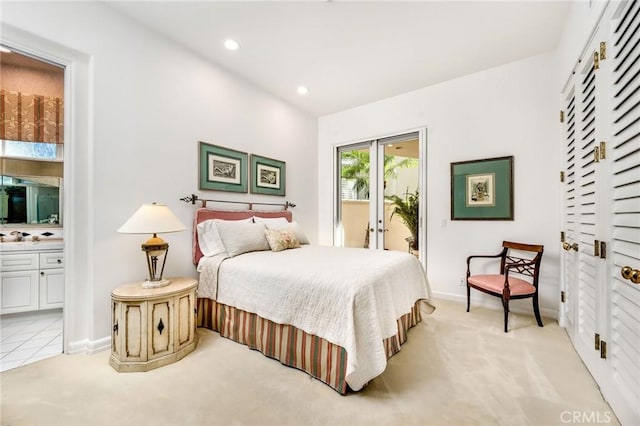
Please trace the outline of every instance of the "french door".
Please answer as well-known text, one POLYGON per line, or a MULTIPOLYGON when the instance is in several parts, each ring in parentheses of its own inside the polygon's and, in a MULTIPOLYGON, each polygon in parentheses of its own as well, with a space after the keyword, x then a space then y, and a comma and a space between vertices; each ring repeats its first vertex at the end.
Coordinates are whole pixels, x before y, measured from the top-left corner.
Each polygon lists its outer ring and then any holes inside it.
POLYGON ((600 386, 603 394, 623 424, 640 424, 640 1, 611 3, 564 91, 563 168, 563 233, 560 238, 564 249, 561 259, 564 297, 561 311, 562 321, 577 351, 600 386))
POLYGON ((346 247, 360 247, 411 252, 418 255, 420 246, 422 207, 424 173, 420 159, 424 144, 425 131, 421 130, 405 134, 337 147, 336 152, 336 203, 334 227, 334 245, 346 247))

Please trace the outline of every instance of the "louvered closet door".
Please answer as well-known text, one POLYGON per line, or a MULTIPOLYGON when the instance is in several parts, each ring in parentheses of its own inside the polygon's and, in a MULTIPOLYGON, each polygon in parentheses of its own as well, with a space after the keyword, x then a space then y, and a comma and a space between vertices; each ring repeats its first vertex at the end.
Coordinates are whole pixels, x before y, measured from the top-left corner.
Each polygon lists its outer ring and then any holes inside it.
POLYGON ((564 145, 564 153, 563 160, 564 164, 563 203, 563 228, 564 238, 562 242, 565 249, 562 259, 565 288, 564 286, 565 298, 564 310, 563 314, 568 333, 572 340, 575 338, 576 322, 575 308, 577 304, 574 296, 577 292, 578 271, 577 266, 577 254, 572 248, 572 244, 576 242, 578 233, 576 177, 576 159, 577 145, 576 136, 577 132, 576 119, 576 101, 574 83, 573 78, 565 92, 564 145))
POLYGON ((640 283, 634 283, 632 277, 626 278, 622 277, 622 269, 627 267, 631 270, 629 275, 640 274, 640 2, 623 4, 618 12, 619 18, 613 20, 612 61, 612 129, 610 156, 611 167, 610 192, 613 222, 612 227, 610 266, 610 285, 609 308, 610 322, 607 361, 610 379, 605 394, 623 424, 634 425, 640 424, 640 283))
POLYGON ((600 335, 601 325, 599 321, 602 306, 599 294, 600 259, 594 255, 594 242, 597 238, 600 224, 599 199, 599 183, 600 173, 595 153, 601 139, 599 126, 602 109, 600 105, 600 95, 601 91, 600 70, 596 68, 594 56, 598 42, 594 42, 582 59, 582 67, 577 74, 576 93, 577 100, 576 111, 577 138, 576 157, 576 214, 577 222, 576 237, 578 245, 577 256, 577 287, 574 293, 575 302, 576 328, 574 332, 574 344, 592 374, 597 378, 600 374, 599 353, 595 352, 596 334, 600 335))

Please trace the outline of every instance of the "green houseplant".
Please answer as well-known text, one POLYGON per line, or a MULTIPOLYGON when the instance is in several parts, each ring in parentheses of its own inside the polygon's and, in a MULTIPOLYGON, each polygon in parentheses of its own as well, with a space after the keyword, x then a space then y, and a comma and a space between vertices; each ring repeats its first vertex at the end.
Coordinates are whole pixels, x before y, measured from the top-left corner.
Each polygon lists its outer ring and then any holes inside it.
MULTIPOLYGON (((355 150, 344 152, 341 157, 341 178, 345 180, 350 180, 354 182, 353 189, 356 191, 357 199, 369 200, 370 174, 370 156, 368 150, 355 150)), ((397 178, 399 169, 416 167, 418 163, 415 158, 408 158, 384 155, 384 181, 385 187, 388 180, 397 178)), ((369 230, 370 226, 367 222, 363 247, 368 249, 369 245, 369 230)))
POLYGON ((419 234, 418 230, 419 220, 419 192, 416 188, 416 191, 412 193, 406 192, 404 198, 395 195, 387 196, 386 198, 391 201, 394 208, 391 215, 392 219, 394 215, 398 215, 402 221, 411 233, 411 237, 407 238, 407 240, 412 250, 418 250, 419 244, 419 234))

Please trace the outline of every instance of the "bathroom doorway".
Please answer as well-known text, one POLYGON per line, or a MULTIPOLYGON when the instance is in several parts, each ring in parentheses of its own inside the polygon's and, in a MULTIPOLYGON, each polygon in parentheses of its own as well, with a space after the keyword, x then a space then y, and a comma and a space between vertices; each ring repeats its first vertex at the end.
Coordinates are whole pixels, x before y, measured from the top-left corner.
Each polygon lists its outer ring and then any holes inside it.
POLYGON ((3 115, 0 124, 0 240, 3 265, 0 275, 1 358, 0 372, 62 353, 63 349, 64 272, 65 258, 63 251, 64 229, 64 102, 65 67, 47 60, 23 53, 9 46, 0 45, 0 107, 3 115))

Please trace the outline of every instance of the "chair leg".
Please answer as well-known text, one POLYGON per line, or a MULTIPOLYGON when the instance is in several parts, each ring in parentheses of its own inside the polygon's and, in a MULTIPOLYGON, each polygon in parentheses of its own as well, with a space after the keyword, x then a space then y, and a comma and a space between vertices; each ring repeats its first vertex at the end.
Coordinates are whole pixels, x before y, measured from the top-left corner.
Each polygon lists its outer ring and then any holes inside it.
POLYGON ((533 307, 536 320, 539 327, 543 327, 543 325, 540 314, 539 310, 538 301, 538 297, 537 292, 533 297, 533 307))
POLYGON ((504 332, 506 333, 508 330, 508 325, 509 305, 509 301, 507 300, 503 300, 504 318, 504 332))
POLYGON ((470 287, 467 283, 466 289, 467 293, 467 307, 466 312, 469 312, 470 308, 470 287))

